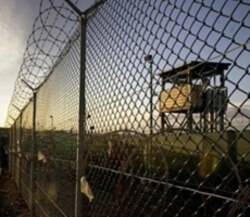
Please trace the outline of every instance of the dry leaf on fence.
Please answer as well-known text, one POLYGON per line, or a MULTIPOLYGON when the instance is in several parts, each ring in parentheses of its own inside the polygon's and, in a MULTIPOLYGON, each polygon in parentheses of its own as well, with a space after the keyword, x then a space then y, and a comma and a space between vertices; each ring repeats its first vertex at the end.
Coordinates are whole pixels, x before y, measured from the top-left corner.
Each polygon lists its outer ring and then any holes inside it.
POLYGON ((84 176, 82 178, 81 176, 80 183, 80 187, 81 193, 85 194, 89 200, 89 202, 93 202, 92 201, 94 198, 94 196, 90 187, 89 184, 84 176))
POLYGON ((45 155, 40 151, 38 151, 37 157, 39 162, 46 163, 47 161, 45 155))
POLYGON ((28 153, 25 154, 26 160, 30 161, 28 160, 31 160, 31 155, 28 153))

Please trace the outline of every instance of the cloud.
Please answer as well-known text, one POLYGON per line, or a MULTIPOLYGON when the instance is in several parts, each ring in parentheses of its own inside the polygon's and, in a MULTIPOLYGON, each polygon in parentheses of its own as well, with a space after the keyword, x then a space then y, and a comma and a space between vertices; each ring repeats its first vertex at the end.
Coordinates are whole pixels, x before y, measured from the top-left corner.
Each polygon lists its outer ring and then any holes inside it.
POLYGON ((230 122, 233 127, 240 129, 248 128, 250 127, 249 123, 250 125, 249 117, 250 119, 250 104, 249 102, 244 104, 240 103, 234 102, 234 106, 230 105, 228 106, 226 114, 226 118, 227 122, 230 122))

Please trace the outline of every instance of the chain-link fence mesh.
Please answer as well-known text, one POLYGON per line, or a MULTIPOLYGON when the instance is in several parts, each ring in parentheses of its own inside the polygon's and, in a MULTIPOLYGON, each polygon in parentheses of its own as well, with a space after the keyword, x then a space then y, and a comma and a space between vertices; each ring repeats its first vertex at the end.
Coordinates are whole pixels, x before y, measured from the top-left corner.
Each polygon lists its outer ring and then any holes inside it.
POLYGON ((66 54, 61 62, 54 68, 53 72, 44 85, 39 90, 37 96, 37 117, 36 121, 37 131, 37 149, 40 159, 37 169, 36 179, 38 203, 43 207, 50 207, 46 212, 51 216, 71 216, 74 211, 75 179, 75 172, 76 150, 78 127, 78 120, 79 82, 79 40, 75 40, 71 45, 70 51, 66 54))
MULTIPOLYGON (((249 69, 250 4, 246 1, 206 1, 190 0, 186 1, 142 0, 128 1, 108 0, 82 14, 85 21, 79 32, 76 28, 79 18, 70 6, 63 1, 50 2, 49 10, 42 2, 40 13, 42 28, 48 38, 40 36, 42 43, 49 42, 54 48, 48 49, 44 57, 53 58, 49 67, 40 69, 52 73, 37 91, 36 116, 36 150, 38 161, 35 165, 35 213, 39 216, 73 216, 78 202, 74 192, 78 191, 75 181, 79 182, 82 195, 82 216, 246 216, 250 215, 250 191, 249 187, 250 161, 250 141, 249 118, 250 114, 249 89, 250 78, 249 69), (77 175, 78 163, 82 164, 81 181, 77 175), (79 111, 85 115, 84 120, 79 120, 79 111), (54 20, 63 19, 56 25, 48 20, 54 20), (77 144, 81 144, 84 152, 79 152, 77 144), (81 40, 85 46, 81 49, 81 40), (85 108, 79 108, 82 102, 85 108), (79 131, 81 125, 84 129, 79 131)), ((19 116, 22 124, 18 118, 12 126, 12 144, 18 149, 20 140, 21 153, 30 153, 32 129, 32 101, 19 116)), ((20 178, 23 196, 28 199, 30 163, 24 159, 21 163, 21 174, 16 176, 16 182, 20 178)), ((14 157, 16 168, 17 173, 19 162, 14 157)), ((10 117, 16 117, 10 108, 10 117)), ((25 79, 32 87, 33 83, 25 79)), ((35 63, 31 67, 40 66, 35 63)))

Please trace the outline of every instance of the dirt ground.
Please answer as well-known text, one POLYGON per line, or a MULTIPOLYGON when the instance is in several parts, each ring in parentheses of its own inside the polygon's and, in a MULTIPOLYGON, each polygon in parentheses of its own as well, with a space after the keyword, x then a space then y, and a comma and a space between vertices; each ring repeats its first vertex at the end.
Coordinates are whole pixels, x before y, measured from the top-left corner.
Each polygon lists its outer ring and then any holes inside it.
POLYGON ((5 172, 4 174, 0 175, 0 216, 3 217, 26 217, 30 216, 28 208, 17 188, 15 184, 13 179, 9 174, 5 172))

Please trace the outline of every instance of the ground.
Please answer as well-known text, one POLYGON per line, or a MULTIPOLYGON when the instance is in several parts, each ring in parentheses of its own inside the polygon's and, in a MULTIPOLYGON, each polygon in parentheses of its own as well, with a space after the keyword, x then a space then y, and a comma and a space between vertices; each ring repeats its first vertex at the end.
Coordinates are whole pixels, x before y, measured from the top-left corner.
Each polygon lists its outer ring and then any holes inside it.
POLYGON ((0 216, 7 217, 26 217, 30 216, 28 208, 17 188, 12 177, 7 173, 5 173, 0 176, 0 216))

